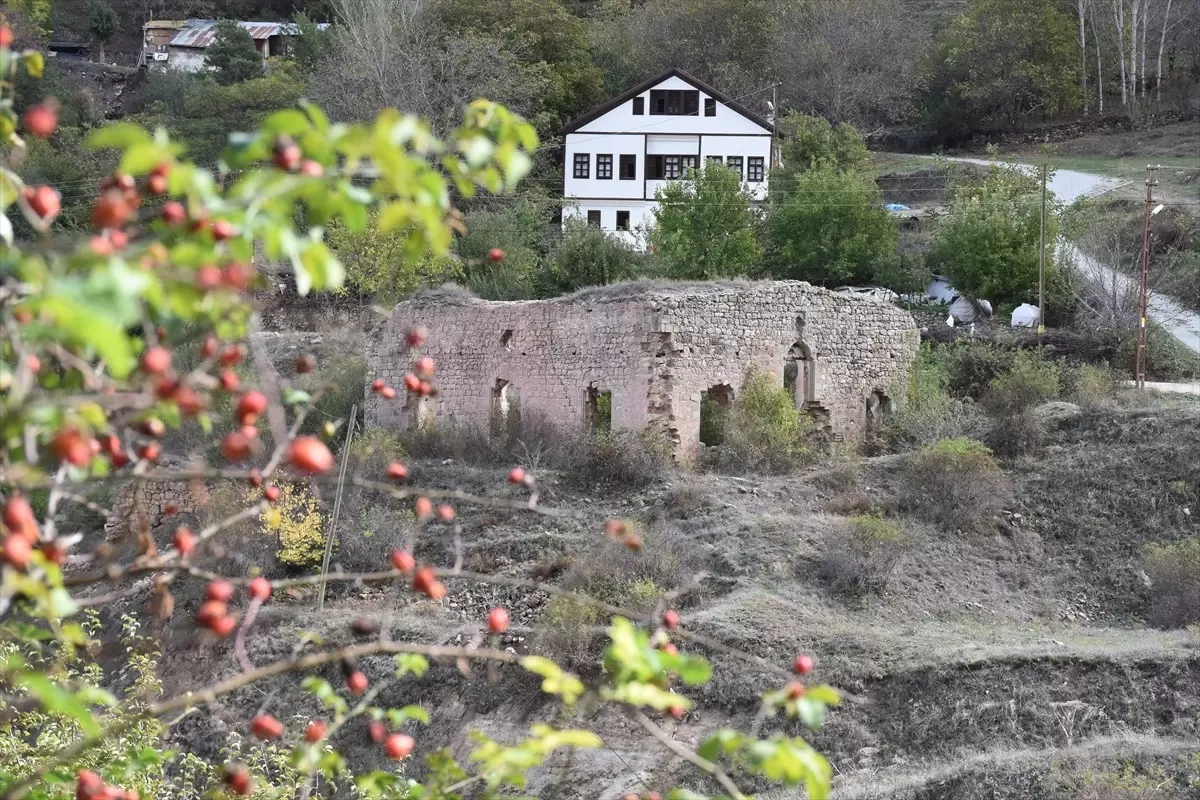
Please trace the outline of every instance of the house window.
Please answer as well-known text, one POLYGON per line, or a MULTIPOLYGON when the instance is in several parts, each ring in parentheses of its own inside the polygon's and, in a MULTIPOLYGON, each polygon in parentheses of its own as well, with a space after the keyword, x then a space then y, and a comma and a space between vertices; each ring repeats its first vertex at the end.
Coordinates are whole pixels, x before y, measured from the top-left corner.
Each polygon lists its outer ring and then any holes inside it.
POLYGON ((612 179, 613 167, 613 158, 612 154, 598 154, 596 165, 596 178, 606 180, 612 179))
POLYGON ((712 117, 716 116, 716 102, 715 98, 705 98, 704 105, 704 115, 707 117, 712 117))
POLYGON ((645 101, 644 97, 637 97, 633 99, 632 112, 633 115, 644 115, 645 101))
POLYGON ((695 90, 650 90, 650 115, 688 115, 697 116, 699 108, 699 92, 695 90))
POLYGON ((747 180, 751 182, 762 182, 764 178, 764 157, 749 157, 747 161, 747 180))
POLYGON ((681 156, 675 155, 664 156, 664 177, 669 180, 680 178, 681 170, 681 156))
POLYGON ((636 155, 632 154, 621 154, 619 158, 619 178, 622 180, 632 180, 636 179, 636 155))
POLYGON ((695 155, 686 155, 681 156, 683 169, 685 173, 689 169, 698 169, 699 163, 699 156, 695 155))
POLYGON ((628 231, 630 228, 630 212, 627 210, 618 210, 616 213, 616 230, 628 231))
POLYGON ((574 156, 574 168, 573 177, 579 179, 585 179, 589 178, 590 162, 590 154, 586 153, 576 153, 574 156))
POLYGON ((601 227, 601 210, 589 210, 587 213, 587 224, 592 227, 599 228, 601 227))
POLYGON ((740 178, 743 176, 743 157, 739 156, 730 156, 726 158, 726 165, 731 169, 735 170, 740 178))
POLYGON ((718 155, 708 155, 707 160, 708 164, 714 164, 722 165, 724 161, 723 157, 718 155))

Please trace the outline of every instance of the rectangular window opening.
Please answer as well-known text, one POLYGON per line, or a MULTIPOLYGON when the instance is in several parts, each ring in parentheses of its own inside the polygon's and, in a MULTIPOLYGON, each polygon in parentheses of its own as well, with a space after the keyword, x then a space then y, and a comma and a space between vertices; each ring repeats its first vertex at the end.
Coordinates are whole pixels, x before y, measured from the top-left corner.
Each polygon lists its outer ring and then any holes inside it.
POLYGON ((707 163, 711 164, 716 163, 714 164, 722 165, 724 161, 723 157, 718 155, 710 155, 706 157, 707 163))
POLYGON ((760 182, 764 181, 765 163, 763 157, 749 157, 747 161, 747 180, 753 182, 760 182))
POLYGON ((627 210, 618 210, 616 213, 616 230, 628 231, 630 228, 630 212, 627 210))
POLYGON ((598 154, 596 165, 596 178, 604 180, 612 179, 613 165, 613 154, 598 154))
POLYGON ((599 228, 602 226, 601 210, 589 210, 587 213, 587 224, 592 227, 599 228))
POLYGON ((590 168, 590 154, 586 153, 576 153, 574 156, 574 166, 573 177, 579 179, 585 179, 589 178, 590 168))
POLYGON ((726 158, 726 164, 729 168, 735 170, 740 179, 743 175, 743 157, 739 156, 730 156, 726 158))
POLYGON ((695 90, 650 90, 650 115, 684 115, 699 116, 699 92, 695 90))
POLYGON ((645 99, 642 97, 635 97, 632 102, 632 115, 644 115, 645 111, 645 99))
POLYGON ((619 176, 621 180, 634 180, 636 177, 636 155, 630 154, 622 154, 619 158, 619 176))
POLYGON ((670 180, 677 179, 681 174, 681 161, 682 157, 677 155, 668 155, 664 157, 664 177, 670 180))
POLYGON ((705 98, 704 105, 704 115, 707 117, 712 117, 716 116, 716 102, 715 98, 705 98))

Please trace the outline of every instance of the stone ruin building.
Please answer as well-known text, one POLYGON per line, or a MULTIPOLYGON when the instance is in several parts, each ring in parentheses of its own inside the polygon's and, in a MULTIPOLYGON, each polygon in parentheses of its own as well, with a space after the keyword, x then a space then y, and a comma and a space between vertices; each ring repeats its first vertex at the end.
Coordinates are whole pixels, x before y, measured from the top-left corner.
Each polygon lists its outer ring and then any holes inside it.
POLYGON ((558 299, 491 303, 451 289, 425 292, 397 305, 387 321, 367 339, 367 384, 380 377, 401 392, 391 401, 368 392, 367 424, 404 429, 422 424, 483 426, 514 413, 536 412, 565 428, 603 427, 639 429, 652 425, 665 431, 683 454, 695 453, 700 444, 702 404, 730 404, 752 367, 770 373, 835 440, 859 441, 872 420, 885 413, 904 395, 920 337, 911 315, 898 308, 868 299, 842 295, 801 282, 630 283, 585 290, 558 299), (407 329, 417 324, 429 328, 429 341, 421 351, 437 360, 436 397, 404 396, 403 377, 413 361, 404 341, 407 329))

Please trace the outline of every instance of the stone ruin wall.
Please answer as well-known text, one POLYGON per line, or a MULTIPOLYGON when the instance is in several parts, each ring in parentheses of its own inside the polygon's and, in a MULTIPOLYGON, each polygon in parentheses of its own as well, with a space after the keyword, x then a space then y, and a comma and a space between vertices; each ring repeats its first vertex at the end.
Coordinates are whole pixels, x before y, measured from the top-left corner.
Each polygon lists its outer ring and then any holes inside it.
POLYGON ((106 539, 110 541, 136 535, 142 513, 150 531, 153 531, 173 518, 164 512, 168 505, 172 503, 180 507, 176 517, 198 516, 208 501, 208 491, 203 482, 153 482, 149 481, 142 483, 140 504, 138 500, 139 482, 135 480, 122 485, 111 508, 111 514, 105 524, 106 539))
POLYGON ((685 454, 697 448, 702 393, 725 384, 736 395, 751 367, 770 373, 783 385, 788 358, 798 360, 797 401, 836 437, 857 442, 865 431, 869 406, 901 401, 919 342, 917 328, 908 312, 866 299, 840 295, 796 281, 624 285, 580 292, 567 297, 544 301, 489 302, 440 290, 397 305, 390 318, 367 341, 367 382, 380 378, 398 388, 412 360, 403 339, 410 325, 426 325, 431 335, 423 352, 437 359, 439 396, 421 406, 413 399, 385 401, 368 392, 367 422, 396 429, 418 424, 418 419, 486 425, 494 410, 506 402, 519 402, 522 414, 538 413, 567 429, 588 424, 589 392, 611 392, 612 427, 639 428, 651 423, 667 429, 685 454))

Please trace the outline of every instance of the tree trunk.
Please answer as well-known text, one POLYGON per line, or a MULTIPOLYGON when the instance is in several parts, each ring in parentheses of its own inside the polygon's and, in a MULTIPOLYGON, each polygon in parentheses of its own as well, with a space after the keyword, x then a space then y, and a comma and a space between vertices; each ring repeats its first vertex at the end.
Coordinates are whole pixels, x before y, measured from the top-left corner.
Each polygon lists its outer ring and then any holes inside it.
POLYGON ((1129 101, 1128 92, 1128 83, 1126 75, 1126 51, 1124 9, 1124 0, 1113 0, 1114 19, 1116 24, 1117 51, 1120 70, 1122 105, 1127 106, 1129 101))
POLYGON ((105 43, 103 39, 98 41, 99 47, 99 54, 98 58, 100 63, 106 63, 105 43))
POLYGON ((1131 98, 1137 99, 1137 53, 1140 0, 1133 0, 1131 7, 1130 33, 1129 42, 1129 67, 1127 71, 1128 80, 1130 85, 1129 91, 1131 98))
POLYGON ((1161 104, 1162 64, 1165 43, 1165 39, 1168 28, 1172 0, 1167 0, 1166 6, 1164 11, 1163 24, 1161 33, 1156 66, 1156 103, 1161 104))
POLYGON ((1077 0, 1076 4, 1078 15, 1078 28, 1081 66, 1080 71, 1080 84, 1083 103, 1083 112, 1085 116, 1089 113, 1089 99, 1087 83, 1086 46, 1085 20, 1087 9, 1088 0, 1077 0))
POLYGON ((1101 44, 1101 39, 1096 28, 1094 5, 1090 10, 1090 22, 1096 50, 1097 86, 1097 95, 1098 113, 1103 116, 1104 110, 1103 71, 1101 44))
POLYGON ((1151 0, 1143 0, 1142 23, 1141 33, 1139 74, 1140 78, 1140 93, 1144 100, 1146 94, 1146 41, 1147 31, 1150 13, 1150 4, 1151 0))

